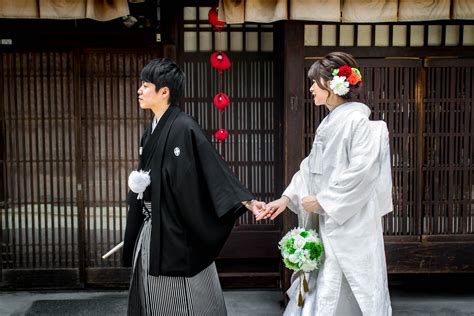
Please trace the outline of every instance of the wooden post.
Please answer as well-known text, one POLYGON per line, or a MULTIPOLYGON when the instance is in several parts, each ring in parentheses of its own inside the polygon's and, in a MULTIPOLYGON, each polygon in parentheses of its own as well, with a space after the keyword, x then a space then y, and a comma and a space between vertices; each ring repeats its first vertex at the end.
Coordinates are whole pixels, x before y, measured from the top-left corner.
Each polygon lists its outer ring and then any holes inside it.
POLYGON ((77 241, 78 245, 79 275, 79 282, 81 287, 85 287, 86 280, 85 245, 85 216, 83 182, 82 152, 80 149, 82 146, 82 142, 81 133, 82 129, 81 125, 82 119, 82 106, 80 93, 81 91, 81 53, 79 49, 75 49, 73 54, 74 84, 74 95, 73 99, 74 105, 74 125, 75 129, 74 133, 75 145, 76 150, 75 155, 76 188, 77 200, 76 204, 78 217, 78 230, 77 241))
POLYGON ((160 27, 159 31, 160 31, 162 40, 163 48, 163 57, 167 57, 173 59, 175 62, 179 62, 180 56, 180 45, 182 40, 178 34, 183 34, 180 30, 183 26, 183 5, 178 2, 169 1, 164 1, 161 8, 160 27))
POLYGON ((416 180, 418 193, 416 196, 416 219, 415 217, 416 225, 415 227, 416 233, 414 234, 422 236, 424 234, 422 222, 423 220, 423 214, 425 211, 423 203, 425 199, 425 174, 423 169, 425 149, 425 139, 424 132, 425 134, 426 110, 425 102, 426 96, 426 86, 427 82, 426 78, 427 72, 427 65, 425 60, 425 65, 420 65, 420 70, 419 75, 416 80, 416 100, 417 122, 417 129, 416 133, 417 137, 417 147, 416 180))
MULTIPOLYGON (((2 74, 0 77, 0 226, 3 231, 3 222, 2 224, 3 213, 7 208, 7 199, 5 178, 6 172, 6 157, 5 150, 6 148, 4 140, 6 136, 5 129, 6 122, 5 118, 4 91, 4 66, 4 59, 3 54, 0 53, 0 73, 2 74)), ((3 283, 3 273, 2 269, 3 265, 3 249, 7 249, 7 245, 3 246, 3 232, 0 235, 0 287, 3 283)))
MULTIPOLYGON (((284 188, 289 184, 294 174, 298 169, 301 161, 304 157, 304 59, 304 23, 296 21, 284 21, 280 33, 281 37, 278 37, 277 46, 282 53, 283 93, 283 170, 284 188)), ((293 213, 286 211, 283 216, 283 234, 293 227, 297 226, 297 218, 293 213)), ((290 285, 291 272, 282 265, 281 274, 283 291, 286 291, 290 285)))

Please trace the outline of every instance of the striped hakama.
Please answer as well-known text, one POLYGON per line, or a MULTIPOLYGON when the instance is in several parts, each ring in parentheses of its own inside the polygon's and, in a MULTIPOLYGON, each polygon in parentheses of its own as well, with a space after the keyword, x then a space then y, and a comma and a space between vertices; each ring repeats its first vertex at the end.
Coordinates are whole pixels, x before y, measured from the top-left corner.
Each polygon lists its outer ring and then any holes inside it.
POLYGON ((151 202, 145 202, 145 206, 143 210, 145 217, 138 239, 135 246, 132 273, 129 294, 128 315, 227 315, 224 299, 215 265, 215 262, 193 277, 187 277, 155 276, 149 275, 149 250, 152 224, 151 213, 151 202))

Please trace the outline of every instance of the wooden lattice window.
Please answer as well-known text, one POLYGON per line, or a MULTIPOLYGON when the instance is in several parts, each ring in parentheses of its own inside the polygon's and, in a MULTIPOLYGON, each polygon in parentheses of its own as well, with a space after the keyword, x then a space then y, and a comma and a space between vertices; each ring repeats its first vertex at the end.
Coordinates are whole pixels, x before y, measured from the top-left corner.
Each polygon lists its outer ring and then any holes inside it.
POLYGON ((433 47, 456 46, 474 46, 474 25, 468 21, 454 21, 452 22, 440 22, 401 24, 403 23, 377 24, 358 24, 312 23, 305 24, 305 31, 304 40, 305 46, 316 47, 334 46, 339 47, 417 47, 428 46, 433 47))
POLYGON ((240 25, 228 25, 220 32, 215 32, 207 20, 210 7, 184 7, 184 40, 183 42, 184 52, 208 52, 216 50, 220 50, 234 52, 273 52, 273 24, 262 24, 248 23, 240 25))
POLYGON ((474 59, 432 59, 426 63, 426 83, 424 143, 424 154, 423 167, 424 181, 423 204, 424 211, 423 218, 423 230, 425 234, 461 234, 474 233, 474 94, 473 90, 474 78, 474 59))

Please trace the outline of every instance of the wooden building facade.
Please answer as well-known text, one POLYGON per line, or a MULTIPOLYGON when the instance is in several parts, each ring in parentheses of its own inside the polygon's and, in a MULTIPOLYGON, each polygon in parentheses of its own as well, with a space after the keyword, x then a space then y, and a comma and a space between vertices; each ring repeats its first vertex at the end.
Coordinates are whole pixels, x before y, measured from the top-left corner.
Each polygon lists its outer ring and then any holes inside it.
MULTIPOLYGON (((210 135, 220 127, 228 128, 231 136, 222 144, 211 138, 240 179, 259 199, 269 201, 279 196, 308 151, 316 128, 327 112, 312 105, 306 73, 315 59, 335 50, 349 52, 358 59, 364 78, 364 88, 359 98, 373 109, 372 119, 385 119, 390 129, 394 191, 394 212, 383 218, 389 273, 474 273, 474 49, 474 24, 469 21, 440 21, 408 23, 351 24, 292 21, 282 21, 270 24, 248 23, 228 26, 221 32, 214 31, 206 19, 210 7, 191 3, 180 5, 161 4, 161 15, 150 9, 148 3, 135 5, 140 20, 135 28, 125 29, 119 21, 103 23, 87 21, 40 21, 0 20, 0 82, 0 278, 0 288, 70 288, 127 286, 129 270, 121 267, 119 253, 104 261, 100 256, 123 239, 126 213, 127 174, 137 165, 139 137, 150 116, 139 109, 136 100, 139 71, 151 58, 167 56, 175 58, 186 73, 186 90, 180 106, 195 118, 210 135), (226 51, 233 66, 221 76, 210 66, 209 55, 216 50, 226 51), (232 103, 222 115, 212 104, 212 98, 221 89, 230 95, 232 103)), ((276 221, 257 222, 248 214, 239 220, 217 263, 223 287, 287 287, 289 273, 281 266, 277 244, 282 235, 297 223, 289 212, 276 221)))

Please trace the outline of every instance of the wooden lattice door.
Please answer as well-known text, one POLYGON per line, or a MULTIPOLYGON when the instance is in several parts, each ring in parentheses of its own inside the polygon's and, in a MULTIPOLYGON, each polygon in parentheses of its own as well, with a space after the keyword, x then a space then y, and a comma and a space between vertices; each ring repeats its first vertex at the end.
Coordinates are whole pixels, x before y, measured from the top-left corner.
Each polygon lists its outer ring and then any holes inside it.
MULTIPOLYGON (((256 198, 267 202, 273 200, 281 190, 282 175, 281 156, 281 108, 278 87, 280 86, 278 70, 277 55, 273 53, 273 25, 250 24, 229 26, 219 33, 213 30, 207 19, 208 7, 184 7, 183 12, 184 20, 180 45, 179 60, 187 76, 184 103, 184 110, 193 116, 209 135, 217 148, 244 185, 255 194, 256 198), (212 67, 209 60, 211 53, 222 49, 230 58, 232 66, 221 75, 212 67), (222 114, 213 104, 213 98, 219 92, 224 92, 229 95, 231 103, 222 114), (213 135, 219 128, 226 128, 231 135, 220 144, 213 135)), ((250 212, 240 218, 217 261, 217 266, 223 287, 278 287, 280 283, 280 263, 277 245, 281 235, 281 220, 256 222, 250 212)))

